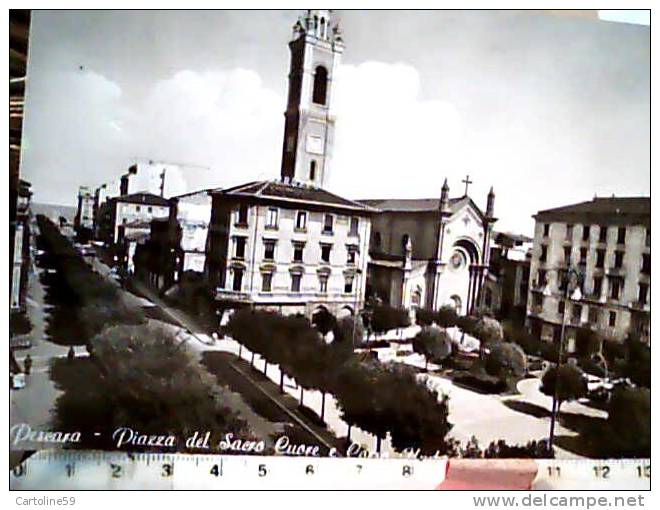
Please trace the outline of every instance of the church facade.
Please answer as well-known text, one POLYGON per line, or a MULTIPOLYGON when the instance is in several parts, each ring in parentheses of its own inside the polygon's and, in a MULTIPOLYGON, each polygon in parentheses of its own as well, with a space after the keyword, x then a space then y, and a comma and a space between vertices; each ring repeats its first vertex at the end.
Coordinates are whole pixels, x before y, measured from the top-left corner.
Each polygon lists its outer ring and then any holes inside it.
POLYGON ((488 195, 485 214, 467 194, 456 198, 449 198, 449 187, 446 179, 439 199, 387 199, 361 200, 366 205, 379 209, 380 213, 373 218, 369 248, 370 252, 367 281, 368 293, 391 305, 411 309, 424 308, 436 310, 444 306, 450 306, 460 314, 469 314, 481 306, 483 298, 482 292, 488 276, 490 249, 493 233, 495 196, 492 188, 488 195))

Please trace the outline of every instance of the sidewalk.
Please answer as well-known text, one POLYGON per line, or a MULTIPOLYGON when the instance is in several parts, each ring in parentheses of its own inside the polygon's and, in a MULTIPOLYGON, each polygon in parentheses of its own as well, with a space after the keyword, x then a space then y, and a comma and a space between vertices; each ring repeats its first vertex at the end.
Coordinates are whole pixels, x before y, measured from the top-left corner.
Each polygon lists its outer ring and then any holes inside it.
MULTIPOLYGON (((50 362, 53 358, 66 357, 68 352, 68 347, 58 345, 48 341, 46 330, 48 318, 48 311, 44 304, 45 290, 40 280, 42 270, 33 264, 33 270, 29 276, 26 304, 28 315, 33 327, 29 334, 32 345, 29 349, 15 350, 15 356, 19 364, 23 369, 25 357, 29 354, 33 361, 31 374, 26 377, 26 386, 18 390, 10 390, 10 428, 17 424, 26 423, 33 429, 44 430, 49 430, 51 426, 51 418, 50 413, 56 399, 61 393, 55 386, 49 375, 50 362)), ((87 355, 86 350, 80 346, 75 349, 77 355, 87 355)))

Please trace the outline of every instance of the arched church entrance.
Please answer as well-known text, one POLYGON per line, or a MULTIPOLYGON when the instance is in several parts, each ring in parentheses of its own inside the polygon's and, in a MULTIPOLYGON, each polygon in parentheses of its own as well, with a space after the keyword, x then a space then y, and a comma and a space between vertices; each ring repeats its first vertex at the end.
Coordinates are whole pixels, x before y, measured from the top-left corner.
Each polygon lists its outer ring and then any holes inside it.
POLYGON ((471 304, 472 294, 476 289, 475 282, 475 268, 480 262, 480 256, 479 251, 475 243, 471 239, 463 238, 458 240, 452 245, 449 261, 442 276, 442 290, 444 294, 444 298, 440 302, 452 308, 460 315, 464 315, 469 313, 471 304))

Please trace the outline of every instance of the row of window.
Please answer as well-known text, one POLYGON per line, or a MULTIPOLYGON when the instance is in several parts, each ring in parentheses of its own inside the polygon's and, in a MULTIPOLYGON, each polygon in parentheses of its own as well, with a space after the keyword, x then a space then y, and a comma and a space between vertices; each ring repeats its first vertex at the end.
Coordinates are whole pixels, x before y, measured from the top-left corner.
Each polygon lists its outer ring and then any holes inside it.
MULTIPOLYGON (((247 237, 234 237, 234 257, 238 259, 245 259, 247 237)), ((263 252, 263 259, 275 261, 275 248, 278 241, 266 238, 263 242, 264 251, 263 252)), ((293 241, 293 262, 303 262, 304 251, 306 243, 301 241, 293 241)), ((349 265, 355 265, 357 262, 357 255, 359 251, 357 245, 346 245, 347 258, 345 262, 349 265)), ((330 263, 331 252, 334 245, 328 243, 320 243, 321 253, 321 262, 330 263)))
MULTIPOLYGON (((266 229, 277 229, 279 225, 279 209, 275 207, 269 207, 267 212, 266 221, 266 229)), ((249 206, 241 204, 236 212, 236 224, 239 226, 247 226, 248 222, 249 206)), ((295 217, 295 229, 299 231, 305 231, 307 227, 308 215, 308 211, 297 211, 295 217)), ((322 234, 332 234, 334 230, 335 215, 327 213, 323 215, 323 225, 322 234)), ((349 235, 354 236, 358 236, 359 226, 359 217, 350 217, 349 235)))
MULTIPOLYGON (((141 208, 144 206, 139 205, 135 205, 134 209, 136 213, 137 212, 142 212, 143 209, 141 208)), ((146 210, 148 213, 152 213, 153 211, 153 207, 151 206, 146 206, 146 210)), ((124 211, 126 211, 130 210, 130 206, 128 205, 124 205, 124 211)))
MULTIPOLYGON (((646 253, 642 255, 641 273, 650 275, 651 267, 651 259, 650 254, 646 253)), ((596 249, 596 259, 595 268, 604 268, 606 253, 606 249, 596 249)), ((620 269, 623 267, 623 260, 625 252, 617 249, 614 253, 614 264, 613 268, 620 269)), ((563 259, 566 264, 570 264, 573 246, 563 246, 563 259)), ((588 249, 584 247, 579 249, 579 265, 586 265, 588 253, 588 249)), ((541 247, 541 252, 539 258, 539 262, 546 262, 548 254, 548 246, 544 244, 541 247)))
MULTIPOLYGON (((232 289, 238 292, 242 291, 245 269, 238 267, 232 269, 233 274, 232 285, 232 289)), ((302 272, 295 272, 290 274, 290 291, 298 294, 301 290, 302 272)), ((273 272, 262 272, 261 277, 262 279, 261 292, 272 292, 273 272)), ((328 287, 328 280, 331 273, 320 273, 318 276, 318 293, 327 293, 328 287)), ((344 282, 344 293, 349 294, 353 293, 354 285, 354 275, 346 275, 344 282)))
MULTIPOLYGON (((624 278, 617 276, 608 276, 609 281, 608 294, 608 298, 612 300, 619 300, 624 286, 624 278)), ((649 284, 642 282, 638 283, 638 303, 645 306, 648 302, 649 284)), ((591 296, 595 298, 600 298, 602 294, 604 278, 601 276, 595 276, 593 279, 593 283, 591 296)), ((539 270, 538 275, 538 282, 540 286, 545 285, 547 280, 547 274, 545 270, 539 270)), ((565 290, 564 284, 559 287, 563 290, 565 290)))
MULTIPOLYGON (((570 312, 570 322, 574 324, 580 324, 582 315, 583 305, 578 303, 573 303, 570 312)), ((599 316, 601 308, 598 306, 588 307, 588 323, 596 325, 599 321, 599 316)), ((617 321, 617 311, 608 311, 608 325, 611 327, 616 327, 617 321)), ((564 315, 566 302, 562 300, 557 304, 557 313, 562 316, 564 315)), ((538 306, 542 306, 543 302, 543 296, 539 294, 535 304, 538 306)))
MULTIPOLYGON (((625 226, 617 227, 617 244, 626 244, 626 235, 627 229, 625 226)), ((607 237, 608 227, 600 224, 599 229, 599 233, 598 242, 607 243, 607 237)), ((582 235, 581 239, 587 242, 590 238, 592 225, 582 225, 582 235)), ((566 224, 565 239, 573 241, 574 226, 573 224, 566 224)), ((543 226, 543 237, 549 237, 551 224, 545 223, 543 226)), ((646 246, 650 248, 650 230, 646 229, 646 246)))

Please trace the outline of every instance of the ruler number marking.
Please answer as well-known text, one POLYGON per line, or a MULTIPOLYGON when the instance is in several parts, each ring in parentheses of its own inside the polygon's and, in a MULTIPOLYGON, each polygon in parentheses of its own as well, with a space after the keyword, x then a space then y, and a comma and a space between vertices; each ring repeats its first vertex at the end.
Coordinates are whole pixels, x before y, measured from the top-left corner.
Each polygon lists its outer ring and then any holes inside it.
POLYGON ((609 466, 605 465, 601 466, 595 466, 593 467, 594 473, 597 478, 601 478, 605 479, 609 478, 610 468, 609 466))
POLYGON ((411 476, 413 472, 413 467, 409 465, 404 465, 402 471, 402 476, 407 477, 411 476))
POLYGON ((650 478, 651 466, 649 465, 639 465, 635 467, 637 472, 638 477, 643 478, 650 478))
POLYGON ((174 468, 173 463, 166 463, 162 465, 161 477, 171 477, 173 473, 174 468))
POLYGON ((110 465, 111 469, 111 474, 112 478, 120 478, 121 476, 121 472, 122 470, 120 465, 111 463, 110 465))
POLYGON ((560 466, 548 466, 548 476, 550 477, 554 477, 558 478, 561 477, 561 470, 560 466))
POLYGON ((267 474, 267 469, 265 464, 259 464, 258 469, 258 476, 261 477, 265 477, 267 474))

